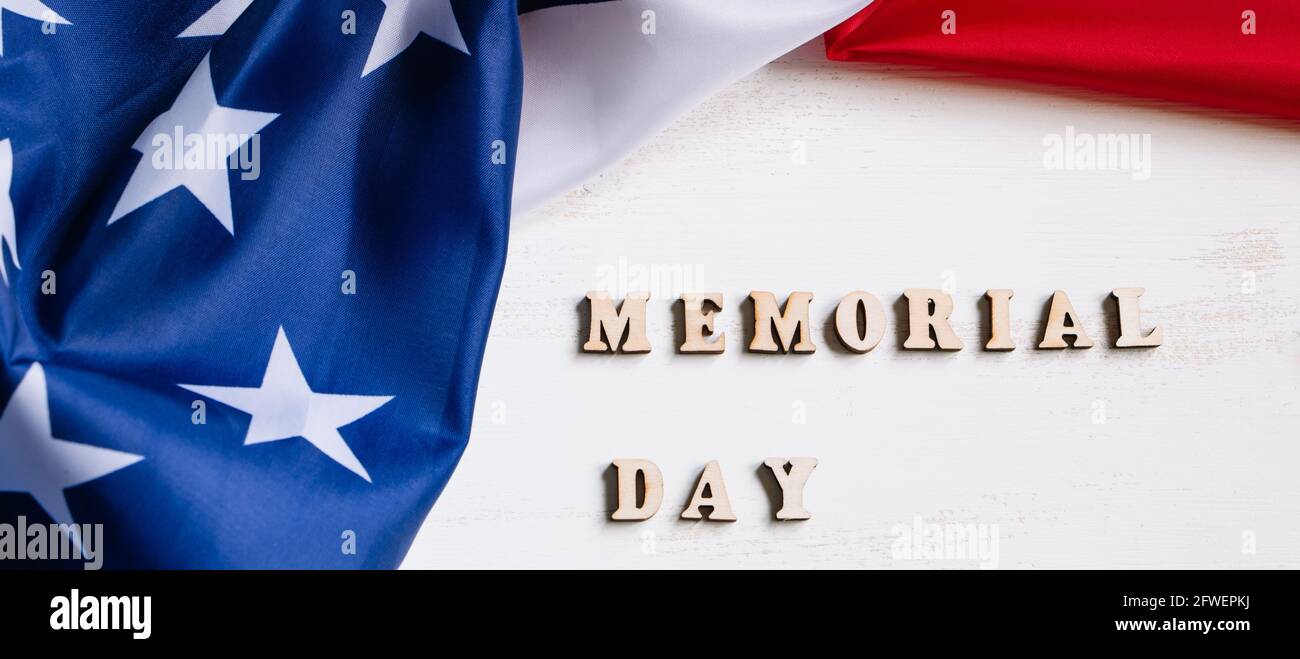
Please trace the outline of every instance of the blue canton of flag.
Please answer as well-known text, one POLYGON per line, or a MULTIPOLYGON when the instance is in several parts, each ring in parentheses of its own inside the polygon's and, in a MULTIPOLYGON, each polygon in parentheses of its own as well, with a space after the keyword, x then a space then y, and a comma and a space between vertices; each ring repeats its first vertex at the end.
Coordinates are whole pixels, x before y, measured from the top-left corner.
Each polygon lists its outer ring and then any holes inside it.
POLYGON ((102 555, 107 567, 396 567, 466 447, 482 353, 504 263, 522 80, 515 0, 0 0, 0 348, 4 356, 0 425, 0 522, 104 524, 102 555))

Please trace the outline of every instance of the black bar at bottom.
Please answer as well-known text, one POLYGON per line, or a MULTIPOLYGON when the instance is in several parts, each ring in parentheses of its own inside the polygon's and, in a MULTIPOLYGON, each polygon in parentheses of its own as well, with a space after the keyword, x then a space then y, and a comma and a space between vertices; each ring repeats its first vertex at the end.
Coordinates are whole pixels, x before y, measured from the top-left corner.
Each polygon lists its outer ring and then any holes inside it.
POLYGON ((487 626, 494 642, 543 634, 551 638, 565 629, 604 630, 650 625, 653 635, 722 628, 742 634, 791 633, 803 628, 821 634, 877 637, 913 633, 926 637, 978 634, 981 638, 1110 640, 1119 645, 1279 642, 1289 639, 1294 631, 1296 572, 1151 571, 639 572, 6 572, 0 575, 0 629, 7 639, 35 636, 48 640, 163 644, 216 636, 228 642, 243 638, 299 636, 306 642, 338 634, 426 643, 487 626))

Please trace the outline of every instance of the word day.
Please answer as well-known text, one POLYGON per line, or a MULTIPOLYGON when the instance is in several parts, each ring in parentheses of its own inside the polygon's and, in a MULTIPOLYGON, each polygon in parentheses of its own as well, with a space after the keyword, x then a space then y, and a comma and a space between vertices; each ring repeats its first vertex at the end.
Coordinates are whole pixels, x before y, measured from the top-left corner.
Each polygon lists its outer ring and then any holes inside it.
MULTIPOLYGON (((809 319, 810 292, 792 292, 781 309, 773 292, 753 291, 748 298, 753 304, 753 329, 748 351, 760 353, 811 353, 815 351, 809 319)), ((648 292, 629 293, 618 310, 607 292, 592 291, 587 294, 590 313, 589 334, 581 349, 586 352, 648 353, 651 349, 646 330, 648 292)), ((908 335, 901 347, 911 350, 960 350, 965 346, 948 321, 955 307, 950 295, 938 289, 909 288, 904 291, 908 317, 908 335)), ((879 299, 867 292, 855 291, 842 298, 833 316, 836 335, 846 349, 864 354, 875 348, 884 337, 886 325, 884 308, 879 299)), ((726 349, 725 333, 713 331, 717 313, 723 309, 723 293, 690 293, 682 294, 684 339, 677 351, 684 353, 719 354, 726 349)), ((1066 293, 1058 289, 1053 295, 1038 349, 1091 348, 1094 344, 1066 293)), ((1111 294, 1117 301, 1120 331, 1114 346, 1118 348, 1155 347, 1162 344, 1163 332, 1159 326, 1143 334, 1141 327, 1139 301, 1144 288, 1115 288, 1111 294)), ((1011 289, 989 289, 984 296, 988 299, 991 336, 983 348, 992 351, 1009 351, 1017 348, 1011 336, 1011 289)))
MULTIPOLYGON (((642 521, 650 519, 658 512, 663 502, 664 484, 662 473, 656 463, 643 459, 616 459, 611 462, 617 473, 617 507, 610 518, 619 521, 642 521)), ((774 513, 777 520, 808 520, 812 515, 804 506, 804 488, 810 475, 819 462, 814 457, 775 457, 766 459, 763 464, 769 469, 781 491, 781 507, 774 513)), ((705 467, 698 479, 692 495, 680 517, 687 520, 736 521, 719 463, 711 460, 705 467)))

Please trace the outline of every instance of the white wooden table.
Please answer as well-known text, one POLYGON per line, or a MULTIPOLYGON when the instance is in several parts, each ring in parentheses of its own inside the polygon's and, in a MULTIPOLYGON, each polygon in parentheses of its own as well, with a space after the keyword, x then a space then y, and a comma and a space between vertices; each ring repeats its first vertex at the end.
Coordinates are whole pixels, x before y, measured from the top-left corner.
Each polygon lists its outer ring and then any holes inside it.
POLYGON ((998 567, 1300 568, 1300 130, 1283 124, 1153 103, 896 67, 827 62, 815 41, 734 85, 584 188, 515 221, 507 269, 489 340, 470 448, 405 561, 405 567, 977 567, 981 561, 907 557, 899 552, 900 529, 916 524, 996 526, 998 567), (649 356, 580 355, 580 303, 586 291, 651 266, 687 279, 651 285, 649 356), (817 354, 773 356, 745 353, 741 303, 750 290, 812 291, 817 354), (1078 132, 1151 134, 1151 179, 1114 171, 1060 171, 1044 168, 1044 138, 1071 125, 1078 132), (898 297, 907 286, 954 290, 954 325, 967 348, 950 354, 901 350, 898 297), (680 288, 726 293, 720 324, 729 339, 726 354, 710 357, 675 354, 673 302, 680 288), (612 458, 654 459, 667 481, 663 510, 647 523, 612 523, 612 458), (858 288, 882 298, 891 327, 880 347, 865 356, 844 352, 826 327, 838 298, 858 288), (814 456, 821 461, 806 487, 809 522, 777 522, 758 468, 770 456, 814 456), (1104 302, 1112 287, 1143 286, 1143 324, 1164 327, 1165 345, 1153 350, 1116 350, 1104 302), (1048 297, 1057 288, 1067 290, 1097 345, 1090 350, 1035 351, 1048 297), (678 518, 706 461, 720 460, 739 522, 689 522, 678 518), (977 302, 987 288, 1012 288, 1016 352, 980 351, 986 329, 977 302))

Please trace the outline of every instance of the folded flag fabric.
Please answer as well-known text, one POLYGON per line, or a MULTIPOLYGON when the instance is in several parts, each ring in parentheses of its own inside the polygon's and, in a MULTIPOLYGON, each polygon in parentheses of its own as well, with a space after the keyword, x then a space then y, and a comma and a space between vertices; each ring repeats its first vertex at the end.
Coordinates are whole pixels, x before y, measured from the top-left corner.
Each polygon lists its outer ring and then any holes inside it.
POLYGON ((879 0, 825 34, 826 53, 833 60, 903 63, 974 72, 988 75, 1086 87, 1092 89, 1300 119, 1300 4, 1284 0, 1264 0, 1249 3, 1189 2, 1182 0, 1092 0, 1088 2, 1053 0, 879 0))
POLYGON ((480 361, 504 263, 522 84, 515 0, 195 0, 0 0, 0 242, 0 346, 4 360, 0 389, 0 522, 103 524, 102 556, 107 567, 395 567, 466 446, 480 361))
POLYGON ((551 1, 533 0, 538 10, 521 16, 525 74, 523 110, 514 206, 517 215, 573 188, 623 158, 679 116, 724 87, 822 33, 866 6, 869 0, 656 0, 593 2, 544 8, 551 1))

